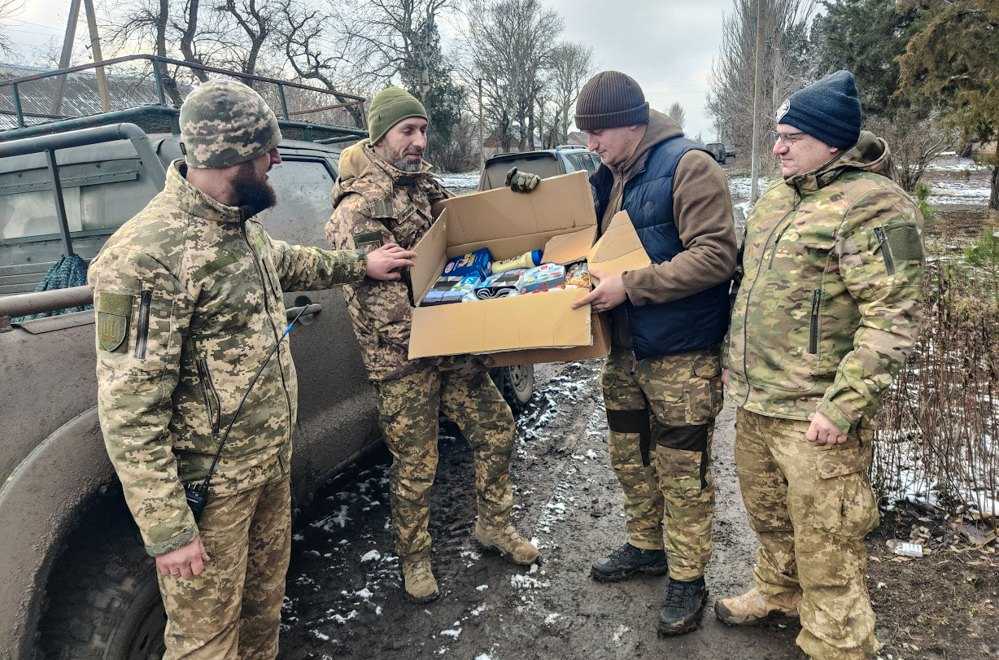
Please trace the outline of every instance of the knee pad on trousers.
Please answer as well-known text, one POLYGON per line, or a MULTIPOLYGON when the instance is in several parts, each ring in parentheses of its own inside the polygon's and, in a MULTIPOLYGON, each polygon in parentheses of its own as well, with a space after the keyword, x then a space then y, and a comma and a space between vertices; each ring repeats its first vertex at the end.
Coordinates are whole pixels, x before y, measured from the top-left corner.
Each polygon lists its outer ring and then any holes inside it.
POLYGON ((707 487, 706 480, 709 456, 708 448, 711 426, 710 424, 677 426, 662 426, 657 424, 652 432, 657 446, 685 451, 693 451, 700 452, 700 466, 699 470, 702 489, 707 487))
POLYGON ((614 432, 640 435, 640 450, 643 466, 651 465, 650 454, 652 436, 648 410, 644 409, 630 410, 606 410, 609 429, 614 432))

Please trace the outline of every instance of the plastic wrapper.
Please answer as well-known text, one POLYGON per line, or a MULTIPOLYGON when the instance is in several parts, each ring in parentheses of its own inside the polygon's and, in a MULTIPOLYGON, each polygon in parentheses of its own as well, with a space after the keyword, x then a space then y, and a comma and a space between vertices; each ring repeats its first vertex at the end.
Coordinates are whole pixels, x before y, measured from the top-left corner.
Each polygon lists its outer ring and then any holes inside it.
POLYGON ((520 293, 531 293, 545 291, 562 286, 565 282, 565 267, 561 265, 548 263, 528 270, 519 277, 516 287, 520 293))
POLYGON ((432 306, 462 302, 468 294, 474 296, 475 287, 481 284, 481 279, 474 276, 441 276, 424 298, 419 306, 432 306))
POLYGON ((517 283, 520 277, 528 269, 516 269, 495 274, 487 278, 476 288, 475 293, 476 298, 481 300, 508 297, 518 294, 517 283))
POLYGON ((568 266, 566 270, 565 283, 566 286, 574 286, 586 289, 591 289, 591 279, 588 270, 587 262, 577 262, 568 266))
POLYGON ((473 276, 481 280, 491 275, 492 256, 488 248, 482 248, 471 253, 451 258, 446 264, 443 271, 444 276, 468 277, 473 276))

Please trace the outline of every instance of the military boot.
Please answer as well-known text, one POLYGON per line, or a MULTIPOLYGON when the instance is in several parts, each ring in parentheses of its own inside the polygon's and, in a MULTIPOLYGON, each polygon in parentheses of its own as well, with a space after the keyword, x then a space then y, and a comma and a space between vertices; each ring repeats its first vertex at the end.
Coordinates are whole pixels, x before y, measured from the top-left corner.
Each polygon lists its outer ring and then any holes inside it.
POLYGON ((775 596, 765 595, 755 588, 743 594, 718 600, 715 604, 716 617, 724 623, 731 625, 749 625, 757 623, 766 619, 772 615, 782 615, 796 618, 801 597, 800 592, 791 592, 775 596))
POLYGON ((707 600, 708 593, 703 576, 693 581, 681 581, 670 578, 666 590, 664 604, 659 617, 658 632, 660 636, 673 636, 687 633, 696 630, 699 626, 702 613, 707 600))
POLYGON ((623 546, 611 552, 609 556, 596 560, 591 566, 591 576, 595 581, 606 582, 621 581, 639 574, 652 575, 664 575, 667 571, 667 560, 664 550, 647 550, 638 548, 626 542, 623 546))
POLYGON ((488 527, 477 519, 474 530, 474 536, 478 543, 485 549, 498 551, 503 557, 516 564, 523 565, 529 565, 535 562, 539 556, 539 550, 516 531, 512 524, 501 528, 488 527))
POLYGON ((402 560, 402 568, 404 583, 404 588, 408 599, 416 603, 428 603, 435 600, 439 597, 438 585, 433 575, 429 558, 425 556, 402 560))

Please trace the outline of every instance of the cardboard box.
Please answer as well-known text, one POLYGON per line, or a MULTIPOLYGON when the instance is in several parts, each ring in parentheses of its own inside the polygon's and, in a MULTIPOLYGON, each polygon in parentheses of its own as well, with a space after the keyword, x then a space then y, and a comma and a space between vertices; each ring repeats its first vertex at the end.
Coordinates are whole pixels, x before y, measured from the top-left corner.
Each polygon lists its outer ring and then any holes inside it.
POLYGON ((449 199, 434 225, 414 248, 417 263, 410 273, 415 305, 409 347, 409 358, 464 354, 492 354, 495 366, 584 359, 606 355, 609 350, 609 332, 605 321, 597 320, 588 307, 572 310, 571 304, 588 294, 583 289, 565 289, 513 297, 426 307, 417 306, 436 281, 448 259, 487 246, 496 260, 514 257, 534 249, 544 249, 545 260, 563 264, 586 259, 590 268, 611 274, 648 266, 650 262, 626 213, 616 215, 604 235, 596 243, 597 223, 586 173, 578 172, 545 180, 533 193, 519 194, 504 188, 449 199))

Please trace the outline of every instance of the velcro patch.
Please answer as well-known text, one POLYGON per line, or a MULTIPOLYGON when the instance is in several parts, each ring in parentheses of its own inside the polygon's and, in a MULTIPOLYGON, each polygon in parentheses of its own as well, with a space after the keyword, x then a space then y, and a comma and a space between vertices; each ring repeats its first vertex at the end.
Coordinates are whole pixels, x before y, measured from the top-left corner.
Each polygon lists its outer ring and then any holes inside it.
POLYGON ((910 224, 888 226, 884 228, 887 240, 891 250, 892 257, 897 261, 921 261, 924 255, 921 238, 917 226, 910 224))
POLYGON ((122 349, 127 335, 133 299, 133 295, 108 292, 100 292, 97 297, 96 314, 96 324, 99 349, 109 352, 114 352, 122 349))
POLYGON ((376 231, 365 232, 354 234, 353 237, 355 248, 366 254, 382 246, 383 242, 383 238, 381 233, 376 231))

